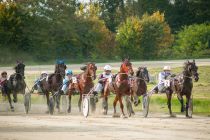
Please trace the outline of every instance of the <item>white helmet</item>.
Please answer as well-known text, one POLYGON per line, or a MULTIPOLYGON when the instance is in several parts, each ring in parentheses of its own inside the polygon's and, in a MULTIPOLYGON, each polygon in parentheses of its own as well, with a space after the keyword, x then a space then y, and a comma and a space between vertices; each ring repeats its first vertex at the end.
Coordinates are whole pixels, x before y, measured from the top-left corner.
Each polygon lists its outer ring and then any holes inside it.
POLYGON ((110 65, 105 65, 104 70, 107 70, 111 71, 112 69, 110 65))
POLYGON ((46 71, 42 71, 41 74, 47 74, 47 72, 46 71))
POLYGON ((171 69, 171 67, 169 66, 164 66, 163 70, 167 70, 170 71, 171 69))

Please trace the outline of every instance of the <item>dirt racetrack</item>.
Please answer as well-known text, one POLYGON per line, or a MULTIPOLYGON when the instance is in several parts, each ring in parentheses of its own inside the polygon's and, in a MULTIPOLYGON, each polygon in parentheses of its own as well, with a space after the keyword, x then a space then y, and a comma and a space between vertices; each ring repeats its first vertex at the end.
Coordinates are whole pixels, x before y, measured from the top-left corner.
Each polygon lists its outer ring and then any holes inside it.
MULTIPOLYGON (((15 104, 15 112, 10 112, 9 110, 8 103, 4 103, 0 102, 0 140, 71 140, 141 140, 148 140, 152 139, 157 140, 196 140, 194 139, 210 140, 210 117, 204 116, 198 116, 194 115, 192 119, 185 118, 184 114, 178 115, 174 118, 170 118, 168 114, 160 113, 149 113, 149 118, 143 118, 141 112, 137 112, 135 116, 126 119, 120 118, 113 118, 110 110, 107 116, 102 115, 99 113, 93 114, 87 118, 84 118, 78 111, 76 107, 74 107, 71 114, 62 113, 51 116, 45 113, 46 109, 45 103, 41 104, 32 104, 32 111, 27 116, 24 112, 23 104, 15 104)), ((145 65, 148 67, 161 67, 169 63, 173 67, 183 66, 184 59, 178 61, 172 61, 138 62, 134 62, 134 67, 141 65, 145 65)), ((26 67, 26 74, 33 73, 37 73, 43 70, 53 71, 54 66, 50 65, 51 66, 38 66, 26 67)), ((198 60, 198 66, 206 65, 210 66, 210 62, 209 58, 204 60, 198 60)), ((74 70, 78 70, 80 65, 70 65, 68 66, 74 70)), ((9 72, 13 72, 12 68, 6 67, 2 67, 0 70, 8 70, 9 72)), ((118 68, 119 63, 112 63, 113 67, 118 68)), ((98 64, 101 69, 104 64, 98 64)))
POLYGON ((210 118, 208 117, 195 116, 191 119, 186 119, 183 115, 179 115, 175 118, 169 118, 167 114, 150 114, 149 118, 143 118, 140 114, 136 114, 134 117, 126 119, 118 118, 112 118, 111 114, 104 116, 100 115, 92 116, 85 118, 81 115, 77 114, 65 115, 64 114, 51 116, 46 114, 36 114, 24 115, 24 113, 11 113, 3 115, 1 112, 0 121, 0 140, 64 140, 68 139, 79 140, 137 140, 141 139, 174 140, 180 139, 189 140, 197 139, 208 140, 210 139, 210 118))

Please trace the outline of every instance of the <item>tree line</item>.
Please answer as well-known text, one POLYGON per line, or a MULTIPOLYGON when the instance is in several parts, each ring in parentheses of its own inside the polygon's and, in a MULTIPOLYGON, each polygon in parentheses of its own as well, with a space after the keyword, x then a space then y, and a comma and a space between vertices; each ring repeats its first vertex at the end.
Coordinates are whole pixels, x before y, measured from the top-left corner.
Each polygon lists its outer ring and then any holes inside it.
POLYGON ((77 62, 87 60, 101 61, 106 60, 118 60, 125 55, 137 60, 185 58, 201 58, 210 56, 210 2, 205 0, 158 0, 154 1, 148 0, 90 0, 89 2, 83 3, 77 0, 5 0, 0 2, 0 63, 8 63, 18 59, 22 59, 26 61, 46 62, 60 58, 77 62))

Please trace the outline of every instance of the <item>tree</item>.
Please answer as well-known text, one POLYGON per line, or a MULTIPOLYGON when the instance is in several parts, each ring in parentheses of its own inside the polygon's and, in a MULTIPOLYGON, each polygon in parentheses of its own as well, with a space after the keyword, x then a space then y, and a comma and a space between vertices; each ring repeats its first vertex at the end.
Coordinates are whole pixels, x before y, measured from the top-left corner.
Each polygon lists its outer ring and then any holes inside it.
POLYGON ((145 13, 141 19, 137 17, 132 17, 127 19, 125 23, 123 23, 119 26, 118 31, 116 37, 117 42, 118 40, 120 51, 121 51, 121 55, 129 55, 135 58, 150 59, 156 57, 161 57, 165 55, 163 50, 168 49, 171 45, 173 41, 173 37, 170 32, 170 28, 166 22, 165 23, 164 15, 159 12, 154 12, 151 16, 145 13), (161 52, 162 54, 159 53, 161 52))
POLYGON ((108 29, 113 32, 116 32, 116 28, 120 23, 120 22, 125 20, 126 16, 125 18, 125 10, 124 6, 125 8, 124 0, 98 0, 99 2, 99 4, 101 8, 101 14, 100 18, 105 21, 105 23, 108 29))
POLYGON ((208 24, 193 24, 195 25, 186 26, 180 31, 178 32, 177 37, 174 48, 176 52, 175 54, 180 57, 188 58, 195 57, 209 57, 210 55, 210 49, 209 45, 210 41, 210 25, 208 24))

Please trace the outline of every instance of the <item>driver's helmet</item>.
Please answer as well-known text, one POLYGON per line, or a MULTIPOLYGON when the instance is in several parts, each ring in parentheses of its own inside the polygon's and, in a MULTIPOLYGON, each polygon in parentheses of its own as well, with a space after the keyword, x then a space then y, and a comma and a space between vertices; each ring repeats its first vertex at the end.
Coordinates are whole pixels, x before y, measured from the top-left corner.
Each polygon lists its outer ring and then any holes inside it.
POLYGON ((111 71, 112 69, 113 68, 109 65, 105 65, 104 68, 105 71, 111 71))
POLYGON ((47 74, 45 75, 49 74, 45 71, 43 71, 42 70, 41 75, 47 74))
POLYGON ((66 75, 73 75, 73 74, 72 70, 66 70, 66 75))
POLYGON ((166 71, 171 71, 171 67, 169 66, 164 66, 163 69, 164 71, 168 70, 166 71))
POLYGON ((58 60, 57 59, 56 64, 65 64, 64 60, 58 60))

